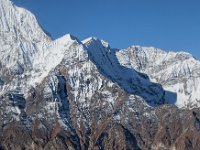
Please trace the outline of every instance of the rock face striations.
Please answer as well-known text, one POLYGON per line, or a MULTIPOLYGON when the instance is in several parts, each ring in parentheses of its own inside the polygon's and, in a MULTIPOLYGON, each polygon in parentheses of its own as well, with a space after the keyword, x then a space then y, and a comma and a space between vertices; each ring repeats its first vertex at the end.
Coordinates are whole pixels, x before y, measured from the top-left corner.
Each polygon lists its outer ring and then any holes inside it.
POLYGON ((105 41, 92 37, 81 41, 69 34, 53 41, 50 36, 44 32, 33 15, 28 11, 22 8, 17 7, 10 0, 0 0, 0 149, 25 149, 29 150, 56 149, 83 150, 81 149, 98 150, 124 149, 131 150, 167 150, 200 149, 200 112, 199 108, 200 96, 200 62, 194 58, 189 54, 182 52, 177 53, 173 52, 165 52, 159 49, 135 46, 133 46, 123 50, 111 48, 105 41))

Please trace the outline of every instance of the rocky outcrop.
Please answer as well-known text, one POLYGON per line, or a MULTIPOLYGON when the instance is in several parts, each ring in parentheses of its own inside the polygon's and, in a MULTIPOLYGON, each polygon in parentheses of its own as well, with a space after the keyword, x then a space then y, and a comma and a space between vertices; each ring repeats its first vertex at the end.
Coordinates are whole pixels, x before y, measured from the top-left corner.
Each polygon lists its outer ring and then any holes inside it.
MULTIPOLYGON (((144 111, 143 114, 139 115, 130 111, 126 113, 126 117, 122 118, 116 117, 115 113, 110 116, 106 116, 99 119, 95 113, 90 118, 94 117, 88 129, 84 124, 84 117, 81 117, 80 124, 77 124, 75 116, 70 115, 75 128, 71 130, 64 130, 58 121, 56 117, 52 123, 44 119, 36 119, 32 124, 32 130, 29 130, 23 126, 21 122, 14 122, 1 128, 1 148, 4 149, 100 149, 132 149, 137 150, 141 149, 148 150, 152 149, 159 150, 175 150, 173 149, 180 150, 186 149, 193 150, 198 150, 199 148, 200 137, 199 126, 199 109, 189 110, 180 110, 173 106, 164 105, 152 110, 154 113, 152 114, 148 111, 144 111), (125 120, 127 116, 129 120, 125 120)), ((128 109, 123 106, 127 112, 128 109)))

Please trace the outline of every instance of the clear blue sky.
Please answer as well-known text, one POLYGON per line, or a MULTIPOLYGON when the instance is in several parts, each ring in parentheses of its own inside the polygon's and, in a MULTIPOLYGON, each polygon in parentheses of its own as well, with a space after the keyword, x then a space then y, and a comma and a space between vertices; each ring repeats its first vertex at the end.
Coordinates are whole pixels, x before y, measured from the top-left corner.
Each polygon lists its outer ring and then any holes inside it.
POLYGON ((123 48, 133 45, 152 46, 166 50, 183 50, 192 53, 196 58, 200 59, 200 0, 13 0, 15 4, 26 8, 35 14, 40 23, 43 27, 46 30, 51 34, 54 39, 59 37, 67 33, 71 33, 81 40, 90 36, 95 36, 101 39, 108 41, 112 47, 123 48))

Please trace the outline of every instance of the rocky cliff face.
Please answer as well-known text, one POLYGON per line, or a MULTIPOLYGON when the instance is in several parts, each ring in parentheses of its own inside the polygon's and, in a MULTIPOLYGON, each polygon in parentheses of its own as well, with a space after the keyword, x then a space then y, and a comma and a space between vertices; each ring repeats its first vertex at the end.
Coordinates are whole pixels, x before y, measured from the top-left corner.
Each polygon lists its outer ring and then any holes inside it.
POLYGON ((198 103, 199 71, 198 72, 199 62, 190 55, 185 53, 169 53, 153 48, 133 47, 123 50, 113 49, 105 41, 94 38, 89 38, 82 41, 71 35, 66 35, 56 40, 52 40, 42 29, 33 15, 27 10, 17 7, 8 0, 0 0, 0 149, 93 149, 142 149, 146 150, 151 149, 181 149, 199 149, 199 142, 200 138, 199 131, 200 127, 198 103))

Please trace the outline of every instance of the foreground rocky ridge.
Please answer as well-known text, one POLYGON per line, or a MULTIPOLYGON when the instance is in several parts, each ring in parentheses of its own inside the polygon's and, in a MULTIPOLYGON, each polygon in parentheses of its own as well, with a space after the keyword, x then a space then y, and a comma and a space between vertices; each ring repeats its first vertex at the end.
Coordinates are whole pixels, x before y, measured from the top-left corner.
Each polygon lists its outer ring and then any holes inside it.
MULTIPOLYGON (((199 122, 199 109, 189 110, 180 110, 172 106, 165 105, 157 108, 154 110, 147 110, 139 113, 131 111, 129 107, 128 109, 125 105, 119 115, 120 117, 129 117, 129 120, 113 117, 115 114, 108 115, 99 119, 98 115, 91 111, 92 115, 92 123, 88 129, 84 124, 84 117, 81 117, 80 125, 74 124, 75 130, 64 130, 56 118, 54 120, 51 124, 47 118, 39 119, 34 119, 32 131, 25 128, 22 123, 11 122, 8 126, 1 128, 1 148, 4 149, 135 149, 139 149, 150 150, 148 149, 162 150, 177 149, 175 150, 191 149, 198 150, 199 148, 200 137, 199 130, 200 125, 199 122), (153 111, 155 115, 149 115, 153 111)), ((75 118, 71 119, 75 121, 75 118)), ((76 121, 72 123, 77 123, 76 121)))
POLYGON ((132 47, 125 50, 112 49, 105 41, 94 38, 89 38, 82 41, 71 35, 66 35, 56 40, 52 40, 42 29, 33 15, 26 10, 15 6, 8 0, 0 0, 0 98, 0 149, 110 149, 142 149, 146 150, 151 149, 173 149, 200 149, 199 145, 200 131, 199 109, 193 107, 198 107, 199 67, 199 61, 195 60, 191 55, 183 53, 168 53, 154 48, 132 47), (174 105, 180 106, 186 108, 179 108, 174 105), (177 84, 183 84, 183 86, 177 86, 177 84), (185 102, 181 104, 181 99, 185 102), (176 67, 181 69, 177 71, 176 67))

